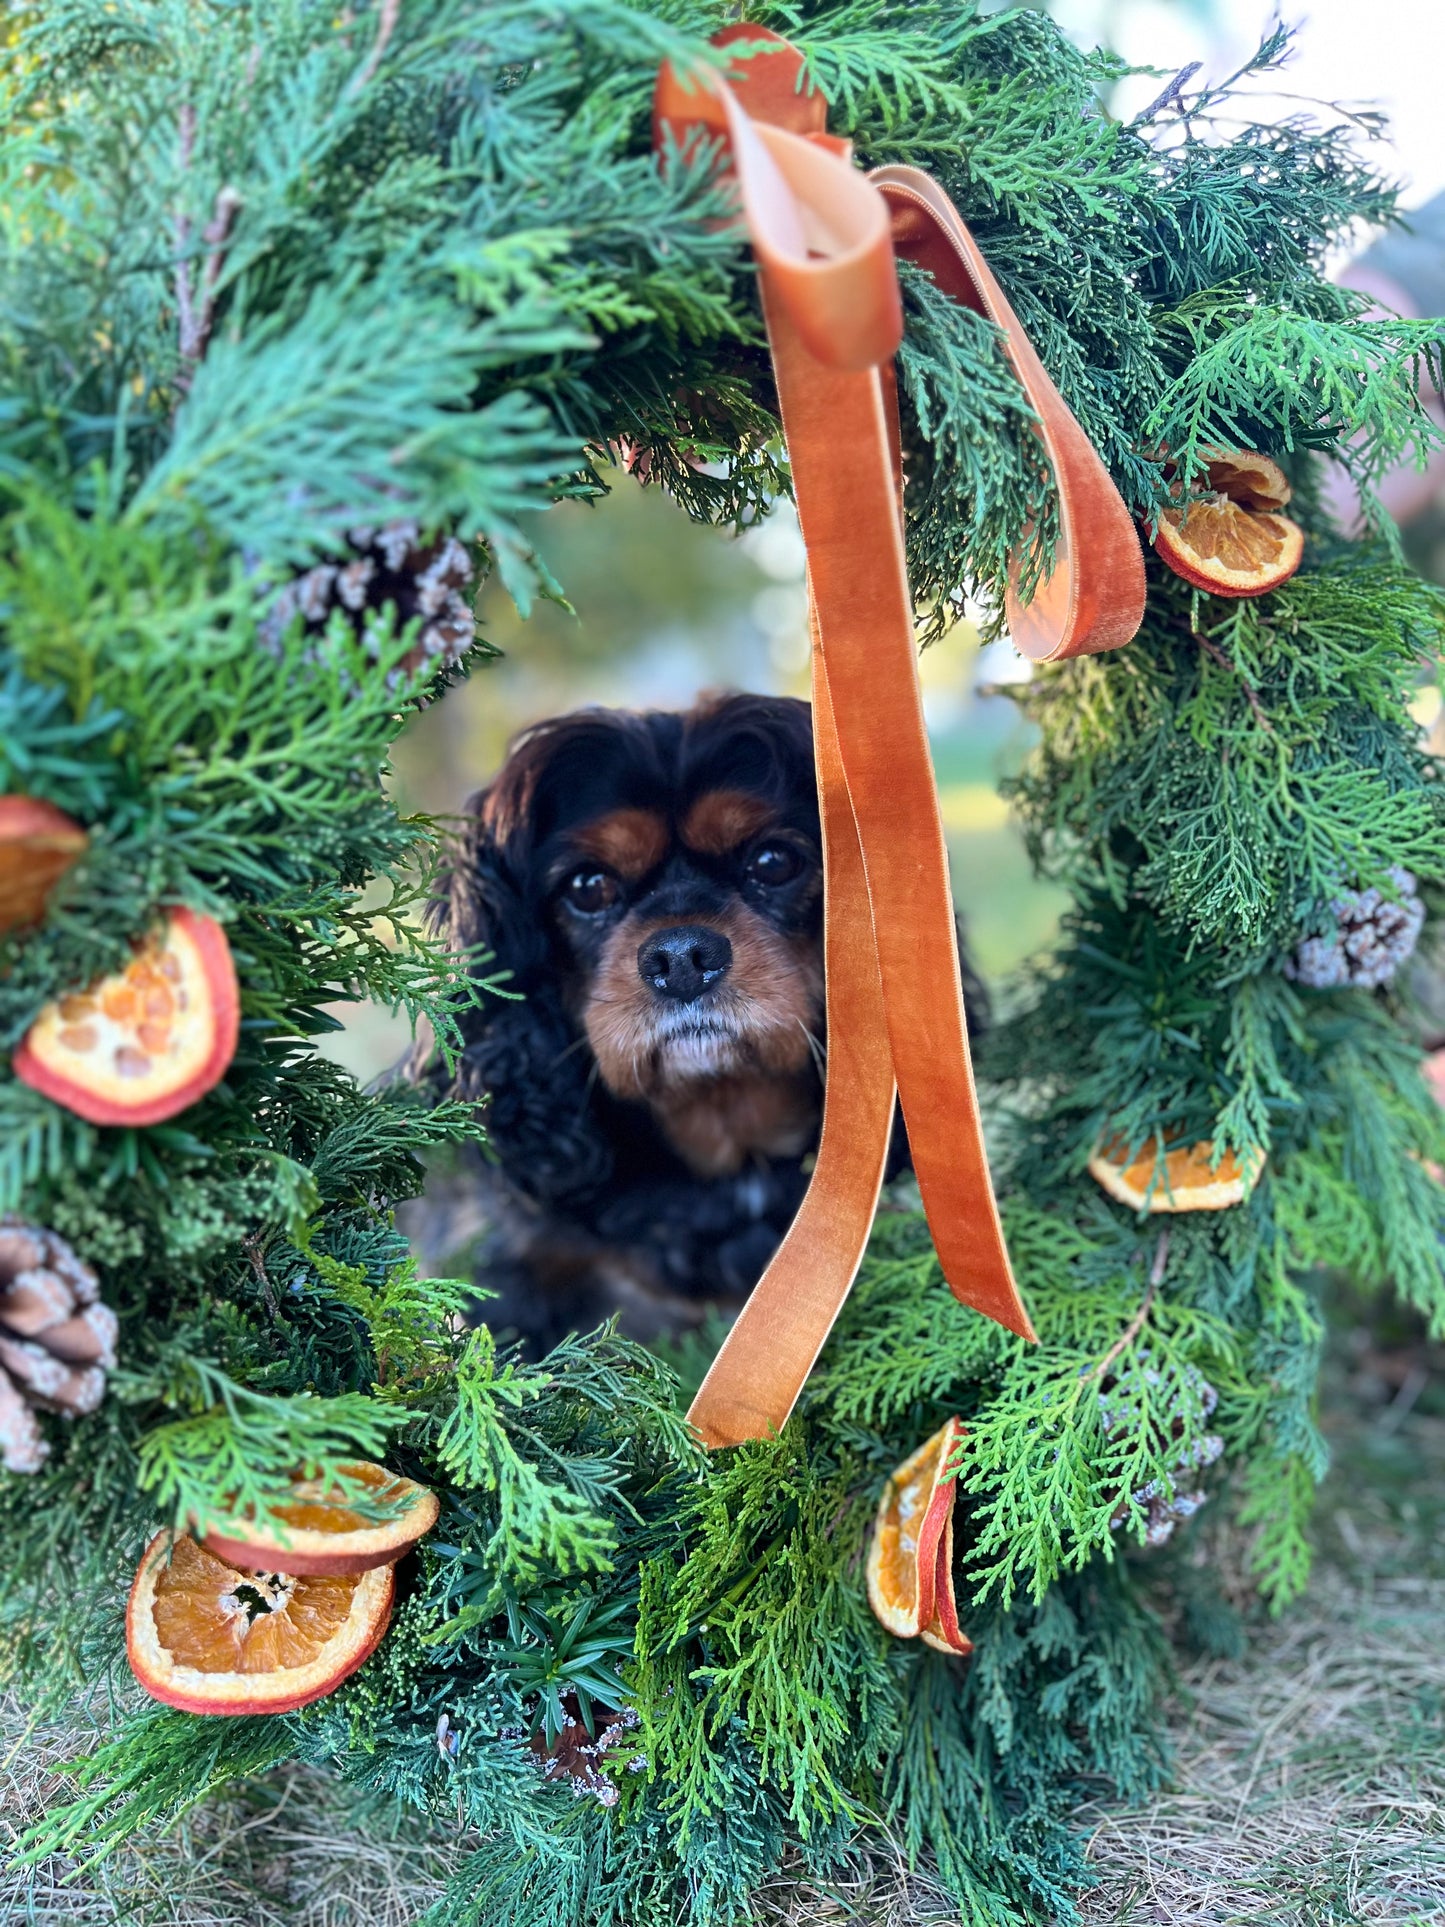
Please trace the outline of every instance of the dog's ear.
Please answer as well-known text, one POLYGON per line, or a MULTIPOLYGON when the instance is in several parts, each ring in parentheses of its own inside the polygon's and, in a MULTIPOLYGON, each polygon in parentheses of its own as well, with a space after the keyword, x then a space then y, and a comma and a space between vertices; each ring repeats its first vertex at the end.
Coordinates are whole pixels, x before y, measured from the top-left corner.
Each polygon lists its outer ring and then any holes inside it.
POLYGON ((507 972, 508 987, 526 994, 546 975, 550 948, 547 933, 530 887, 531 841, 526 822, 509 803, 506 771, 493 786, 469 799, 464 827, 455 840, 443 881, 443 892, 433 911, 434 921, 455 951, 488 954, 487 973, 507 972))
POLYGON ((524 744, 492 786, 471 799, 430 914, 433 927, 457 953, 469 953, 474 974, 501 979, 500 992, 483 991, 479 1005, 460 1014, 464 1049, 453 1077, 435 1052, 420 1046, 407 1066, 407 1077, 441 1095, 485 1104, 489 1141, 512 1181, 529 1194, 553 1204, 592 1190, 610 1177, 613 1157, 592 1116, 588 1085, 591 1056, 576 1047, 580 1033, 562 1002, 544 913, 531 882, 535 841, 529 806, 536 773, 545 758, 545 745, 524 744))
MULTIPOLYGON (((488 815, 489 789, 469 797, 462 826, 453 835, 425 916, 430 928, 452 954, 467 957, 473 974, 506 976, 509 988, 518 977, 535 975, 539 937, 527 912, 525 893, 495 831, 495 813, 488 815)), ((438 1098, 459 1093, 427 1036, 418 1040, 403 1067, 408 1081, 428 1086, 438 1098)), ((459 1018, 464 1034, 475 1032, 485 1024, 486 1011, 468 1010, 459 1018)))

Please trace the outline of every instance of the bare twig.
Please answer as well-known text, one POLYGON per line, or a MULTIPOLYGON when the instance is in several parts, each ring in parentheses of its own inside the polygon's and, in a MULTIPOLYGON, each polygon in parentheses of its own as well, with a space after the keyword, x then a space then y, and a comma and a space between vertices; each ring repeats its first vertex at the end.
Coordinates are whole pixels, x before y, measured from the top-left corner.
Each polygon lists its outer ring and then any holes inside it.
POLYGON ((216 293, 232 226, 243 204, 241 195, 232 186, 224 186, 217 192, 212 219, 202 234, 208 248, 201 284, 201 305, 198 320, 197 357, 203 352, 213 319, 216 293))
POLYGON ((352 91, 358 91, 368 85, 376 74, 399 20, 401 0, 379 0, 377 32, 370 52, 364 65, 353 84, 352 91))
POLYGON ((1119 1337, 1088 1375, 1093 1378, 1102 1378, 1112 1364, 1137 1337, 1146 1322, 1166 1268, 1170 1245, 1170 1231, 1167 1227, 1161 1233, 1148 1280, 1145 1295, 1136 1313, 1119 1337))
POLYGON ((1203 62, 1196 60, 1182 68, 1155 99, 1135 117, 1131 125, 1136 127, 1151 120, 1167 108, 1179 104, 1179 96, 1186 85, 1201 68, 1203 62))
MULTIPOLYGON (((214 319, 216 295, 231 231, 243 199, 234 187, 222 186, 215 198, 212 217, 200 235, 206 247, 198 303, 191 287, 191 219, 182 208, 175 216, 176 261, 175 286, 178 320, 179 349, 183 367, 178 382, 183 391, 188 389, 195 369, 204 353, 214 319)), ((197 123, 195 109, 190 103, 183 103, 178 112, 181 175, 189 172, 194 152, 197 123)))
POLYGON ((272 1283, 261 1252, 264 1233, 258 1230, 248 1234, 240 1241, 258 1282, 270 1315, 274 1318, 279 1316, 279 1308, 272 1283))
MULTIPOLYGON (((191 229, 189 217, 183 209, 177 212, 175 219, 176 252, 175 287, 182 352, 184 356, 186 342, 194 337, 195 325, 192 303, 189 258, 191 229)), ((183 103, 179 109, 178 120, 180 169, 183 176, 189 171, 193 154, 196 129, 196 113, 191 103, 183 103)))

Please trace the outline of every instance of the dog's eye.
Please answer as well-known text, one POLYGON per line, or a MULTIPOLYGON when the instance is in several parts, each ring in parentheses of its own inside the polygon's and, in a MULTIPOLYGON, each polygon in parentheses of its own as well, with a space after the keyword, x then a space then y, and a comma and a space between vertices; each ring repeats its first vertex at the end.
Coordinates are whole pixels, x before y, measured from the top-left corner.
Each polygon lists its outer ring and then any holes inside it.
POLYGON ((566 881, 563 887, 564 900, 574 909, 584 914, 594 914, 608 907, 616 900, 618 887, 616 878, 606 871, 586 866, 574 872, 566 881))
POLYGON ((769 886, 777 886, 790 881, 797 876, 802 866, 800 855, 789 846, 766 844, 754 851, 746 864, 747 879, 769 886))

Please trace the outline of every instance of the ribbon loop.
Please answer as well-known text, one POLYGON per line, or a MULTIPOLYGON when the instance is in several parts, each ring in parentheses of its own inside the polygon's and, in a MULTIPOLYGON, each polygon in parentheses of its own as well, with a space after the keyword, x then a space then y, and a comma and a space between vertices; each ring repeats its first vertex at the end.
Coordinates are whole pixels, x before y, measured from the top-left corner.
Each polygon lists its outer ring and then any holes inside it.
POLYGON ((1132 521, 1099 456, 1059 394, 969 230, 940 186, 917 168, 896 166, 875 169, 868 177, 889 206, 894 241, 899 253, 927 271, 947 295, 991 319, 1001 330, 1009 358, 1034 411, 1056 481, 1060 529, 1051 571, 1026 604, 1018 595, 1019 563, 1012 564, 1004 611, 1011 637, 1021 653, 1035 661, 1051 661, 1120 647, 1135 635, 1142 619, 1146 584, 1141 546, 1132 521))
MULTIPOLYGON (((696 68, 685 83, 664 65, 654 106, 654 135, 659 144, 669 130, 682 146, 699 131, 728 136, 732 165, 755 257, 769 292, 813 357, 825 366, 863 370, 891 359, 901 340, 903 326, 887 203, 823 137, 794 132, 749 116, 731 85, 710 68, 696 68)), ((781 76, 787 55, 762 56, 747 72, 763 71, 781 76)), ((763 29, 734 30, 730 38, 762 39, 763 29)))
POLYGON ((991 1184, 968 1044, 943 829, 923 716, 903 540, 892 359, 902 334, 894 239, 951 293, 995 318, 1035 409, 1061 494, 1061 557, 1038 597, 1008 612, 1031 655, 1046 659, 1121 645, 1142 619, 1143 571, 1137 537, 1105 470, 1049 380, 951 202, 924 174, 896 168, 865 178, 825 134, 826 102, 801 88, 802 54, 768 30, 740 25, 717 37, 717 44, 753 43, 725 78, 706 68, 684 83, 664 65, 655 104, 655 138, 685 141, 699 128, 728 137, 742 215, 753 243, 808 569, 812 622, 814 731, 825 861, 825 968, 829 1058, 822 1133, 813 1179, 793 1224, 717 1356, 688 1416, 709 1446, 766 1435, 783 1425, 857 1275, 886 1167, 896 1093, 902 1105, 914 1168, 944 1274, 957 1298, 1029 1339, 1034 1333, 1014 1282, 991 1184))

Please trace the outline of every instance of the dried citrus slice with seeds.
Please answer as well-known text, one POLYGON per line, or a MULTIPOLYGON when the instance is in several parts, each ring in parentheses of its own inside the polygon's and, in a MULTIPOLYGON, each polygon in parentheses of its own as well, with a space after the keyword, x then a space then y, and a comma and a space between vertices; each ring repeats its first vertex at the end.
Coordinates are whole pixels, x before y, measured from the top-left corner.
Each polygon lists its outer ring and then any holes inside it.
POLYGON ((867 1588, 870 1607, 883 1626, 900 1637, 914 1637, 935 1618, 940 1544, 954 1504, 954 1482, 942 1476, 963 1431, 960 1422, 952 1418, 891 1475, 884 1488, 876 1516, 867 1561, 867 1588))
POLYGON ((225 931, 212 918, 178 908, 138 948, 126 969, 44 1008, 12 1059, 15 1076, 78 1115, 98 1124, 147 1125, 178 1115, 219 1082, 235 1053, 239 1025, 239 991, 225 931))
POLYGON ((0 935, 40 922, 54 886, 88 846, 87 833, 71 818, 49 802, 21 795, 0 795, 0 935))
POLYGON ((289 1712, 325 1696, 360 1667, 380 1642, 390 1618, 395 1575, 389 1566, 349 1575, 311 1577, 238 1569, 219 1560, 189 1537, 160 1532, 146 1548, 132 1585, 126 1620, 127 1657, 138 1682, 156 1699, 190 1713, 235 1715, 289 1712))
POLYGON ((1170 568, 1193 585, 1217 596, 1234 598, 1258 596, 1278 587, 1298 570, 1303 554, 1303 533, 1297 524, 1277 511, 1290 501, 1290 485, 1277 464, 1255 451, 1212 451, 1204 457, 1206 476, 1179 506, 1162 511, 1155 539, 1156 550, 1170 568))
POLYGON ((272 1507, 259 1519, 249 1515, 209 1523, 200 1541, 208 1551, 229 1563, 250 1567, 278 1565, 293 1575, 353 1574, 394 1563, 436 1523, 440 1507, 433 1492, 378 1465, 356 1461, 337 1468, 349 1484, 329 1486, 317 1479, 296 1479, 290 1500, 272 1507), (355 1506, 356 1497, 370 1498, 393 1511, 393 1516, 370 1522, 355 1506))
MULTIPOLYGON (((962 1630, 958 1618, 953 1578, 953 1508, 950 1507, 938 1548, 935 1593, 935 1613, 930 1623, 921 1627, 919 1637, 930 1647, 951 1655, 966 1655, 973 1651, 973 1643, 962 1630)), ((951 1488, 956 1491, 956 1481, 951 1488)))
POLYGON ((1119 1137, 1103 1144, 1087 1164, 1089 1172, 1110 1196, 1133 1209, 1162 1214, 1224 1209, 1240 1204, 1254 1188, 1264 1167, 1264 1153, 1256 1149, 1245 1164, 1230 1150, 1214 1165, 1215 1146, 1209 1141, 1166 1148, 1160 1170, 1158 1137, 1149 1139, 1138 1154, 1130 1158, 1128 1141, 1119 1137))

